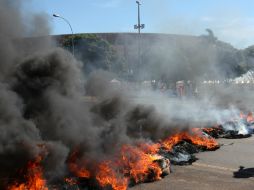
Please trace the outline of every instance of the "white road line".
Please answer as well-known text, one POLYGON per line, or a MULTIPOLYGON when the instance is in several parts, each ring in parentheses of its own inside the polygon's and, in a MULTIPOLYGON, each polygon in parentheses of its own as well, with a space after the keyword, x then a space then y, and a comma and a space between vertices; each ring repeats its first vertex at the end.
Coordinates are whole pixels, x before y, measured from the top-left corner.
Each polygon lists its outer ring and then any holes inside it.
POLYGON ((235 172, 237 169, 230 168, 218 166, 206 164, 198 163, 194 163, 191 165, 196 166, 197 166, 209 168, 222 170, 226 171, 235 172))

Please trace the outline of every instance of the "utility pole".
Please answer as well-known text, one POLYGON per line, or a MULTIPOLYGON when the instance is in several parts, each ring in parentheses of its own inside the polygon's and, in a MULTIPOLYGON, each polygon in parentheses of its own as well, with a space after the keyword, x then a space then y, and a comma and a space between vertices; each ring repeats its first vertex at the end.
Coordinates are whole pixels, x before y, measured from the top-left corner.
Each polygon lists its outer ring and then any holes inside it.
POLYGON ((141 64, 141 29, 144 29, 145 28, 145 24, 140 24, 140 7, 141 3, 138 1, 136 1, 136 2, 138 6, 138 24, 136 25, 134 25, 134 29, 138 29, 138 66, 136 67, 140 68, 141 64))

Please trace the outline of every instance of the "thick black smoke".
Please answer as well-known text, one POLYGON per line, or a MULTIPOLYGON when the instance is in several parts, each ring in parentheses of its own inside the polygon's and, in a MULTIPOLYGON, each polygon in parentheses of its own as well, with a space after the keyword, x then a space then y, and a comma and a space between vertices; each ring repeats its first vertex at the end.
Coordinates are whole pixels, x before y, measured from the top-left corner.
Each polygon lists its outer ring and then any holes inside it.
MULTIPOLYGON (((15 1, 1 0, 0 4, 0 110, 1 114, 0 119, 0 126, 1 130, 0 139, 0 177, 5 179, 12 177, 30 161, 41 154, 45 159, 44 163, 46 168, 47 174, 51 176, 61 174, 66 170, 65 162, 71 147, 83 142, 89 148, 95 150, 93 146, 92 140, 96 135, 95 130, 88 131, 89 127, 85 130, 90 117, 86 113, 86 109, 85 105, 80 105, 80 100, 83 94, 82 89, 82 78, 79 72, 79 65, 68 52, 60 49, 54 49, 52 43, 48 37, 30 38, 30 36, 40 35, 47 36, 49 33, 49 28, 47 18, 43 15, 36 15, 30 14, 31 19, 31 23, 24 24, 22 18, 21 9, 22 5, 20 1, 15 1), (90 135, 85 135, 86 131, 90 135)), ((6 182, 1 181, 1 186, 6 182)))
MULTIPOLYGON (((60 48, 55 48, 50 38, 46 37, 30 38, 30 36, 39 35, 47 36, 49 27, 46 21, 47 17, 43 15, 32 15, 31 23, 23 24, 21 10, 22 4, 18 1, 0 0, 0 120, 0 178, 17 177, 18 171, 24 167, 28 161, 35 159, 39 154, 43 159, 43 166, 47 179, 55 179, 68 174, 67 158, 73 150, 79 149, 80 155, 80 160, 84 159, 93 161, 109 157, 125 143, 132 143, 143 139, 158 139, 163 136, 164 129, 170 125, 152 109, 154 108, 132 105, 124 95, 123 90, 120 94, 108 81, 109 75, 103 72, 98 72, 87 81, 86 90, 99 98, 95 103, 87 103, 83 97, 85 85, 81 71, 81 64, 68 52, 60 48)), ((6 183, 0 180, 0 186, 6 183)))
MULTIPOLYGON (((134 143, 142 141, 160 140, 178 128, 193 127, 188 121, 216 121, 217 110, 204 112, 204 107, 194 101, 184 104, 180 101, 170 102, 159 99, 164 106, 159 107, 145 106, 137 103, 127 96, 128 92, 111 83, 112 75, 101 71, 94 72, 85 84, 81 70, 82 64, 76 60, 69 52, 53 46, 54 42, 49 37, 23 38, 28 36, 41 35, 45 36, 49 35, 47 18, 43 15, 35 15, 29 24, 23 24, 20 1, 0 0, 0 124, 0 178, 17 177, 17 171, 25 166, 28 161, 32 160, 40 154, 43 158, 43 166, 47 179, 56 179, 68 174, 68 163, 69 155, 75 150, 79 150, 79 164, 84 160, 94 162, 110 157, 125 143, 134 143), (86 88, 86 93, 98 98, 94 101, 86 101, 84 96, 86 88)), ((0 189, 3 184, 0 179, 0 189)), ((153 100, 158 99, 156 95, 153 100)))

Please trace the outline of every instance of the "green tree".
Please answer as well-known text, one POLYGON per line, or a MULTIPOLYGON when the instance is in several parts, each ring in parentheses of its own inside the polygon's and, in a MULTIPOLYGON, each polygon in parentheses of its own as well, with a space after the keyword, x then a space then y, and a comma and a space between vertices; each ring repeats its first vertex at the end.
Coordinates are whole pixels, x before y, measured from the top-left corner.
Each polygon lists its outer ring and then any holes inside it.
POLYGON ((68 50, 71 51, 72 45, 72 37, 73 37, 75 49, 75 56, 80 59, 83 63, 83 68, 85 73, 88 74, 94 70, 100 69, 118 73, 119 74, 124 72, 125 68, 125 62, 124 58, 119 56, 116 49, 107 41, 101 38, 94 34, 77 34, 73 36, 69 35, 64 36, 60 41, 59 39, 59 44, 68 50))

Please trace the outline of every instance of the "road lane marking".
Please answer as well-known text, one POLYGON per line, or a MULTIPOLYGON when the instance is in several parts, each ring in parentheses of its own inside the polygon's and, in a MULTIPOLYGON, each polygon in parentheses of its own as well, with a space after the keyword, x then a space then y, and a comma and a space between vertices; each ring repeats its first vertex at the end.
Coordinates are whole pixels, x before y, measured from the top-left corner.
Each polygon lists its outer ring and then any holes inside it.
POLYGON ((227 171, 234 172, 238 169, 229 168, 220 166, 205 164, 199 163, 194 163, 191 165, 196 166, 209 168, 222 170, 227 171))

